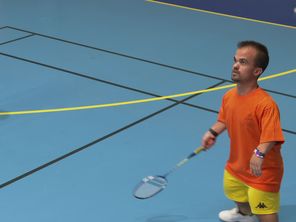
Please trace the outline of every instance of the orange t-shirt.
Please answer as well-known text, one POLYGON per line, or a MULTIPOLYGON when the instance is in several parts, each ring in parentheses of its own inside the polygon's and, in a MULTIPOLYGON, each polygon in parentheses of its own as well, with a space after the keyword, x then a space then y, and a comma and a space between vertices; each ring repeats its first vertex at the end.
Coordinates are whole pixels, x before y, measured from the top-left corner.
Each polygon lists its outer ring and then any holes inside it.
POLYGON ((237 92, 237 87, 228 91, 224 96, 218 117, 218 121, 222 122, 226 125, 229 137, 230 137, 230 154, 226 166, 227 171, 250 186, 257 189, 269 192, 277 192, 279 191, 283 173, 283 163, 280 151, 284 139, 280 123, 280 116, 278 107, 270 95, 260 88, 257 89, 244 96, 240 96, 237 92), (249 164, 254 150, 259 144, 274 141, 278 142, 265 156, 262 167, 262 174, 260 177, 256 177, 251 174, 249 164))

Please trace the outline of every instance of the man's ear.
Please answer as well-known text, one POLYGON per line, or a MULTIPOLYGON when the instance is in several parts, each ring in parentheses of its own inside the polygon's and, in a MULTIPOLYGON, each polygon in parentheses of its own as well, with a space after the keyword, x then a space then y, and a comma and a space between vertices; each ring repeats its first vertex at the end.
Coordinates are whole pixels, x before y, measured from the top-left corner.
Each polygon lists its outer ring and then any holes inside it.
POLYGON ((258 67, 254 70, 254 74, 257 78, 263 73, 263 69, 259 67, 258 67))

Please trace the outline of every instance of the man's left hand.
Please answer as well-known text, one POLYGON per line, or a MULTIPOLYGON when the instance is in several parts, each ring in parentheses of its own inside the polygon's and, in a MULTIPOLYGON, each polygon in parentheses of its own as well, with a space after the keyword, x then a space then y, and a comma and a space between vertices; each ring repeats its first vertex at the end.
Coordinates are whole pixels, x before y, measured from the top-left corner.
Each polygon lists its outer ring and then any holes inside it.
POLYGON ((250 168, 251 172, 253 175, 258 177, 262 175, 262 167, 263 159, 256 156, 256 154, 253 154, 251 159, 250 162, 250 168))

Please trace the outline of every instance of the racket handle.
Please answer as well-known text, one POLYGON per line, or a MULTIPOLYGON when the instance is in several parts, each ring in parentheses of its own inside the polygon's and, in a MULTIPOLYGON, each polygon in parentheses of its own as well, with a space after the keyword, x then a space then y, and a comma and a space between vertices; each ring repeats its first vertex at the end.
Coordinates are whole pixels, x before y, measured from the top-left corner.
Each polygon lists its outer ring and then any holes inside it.
POLYGON ((204 150, 204 147, 201 146, 199 147, 192 152, 187 158, 188 159, 190 159, 196 155, 203 150, 204 150))
POLYGON ((203 148, 205 147, 201 146, 199 147, 193 151, 195 152, 193 153, 197 154, 203 150, 205 149, 203 148))

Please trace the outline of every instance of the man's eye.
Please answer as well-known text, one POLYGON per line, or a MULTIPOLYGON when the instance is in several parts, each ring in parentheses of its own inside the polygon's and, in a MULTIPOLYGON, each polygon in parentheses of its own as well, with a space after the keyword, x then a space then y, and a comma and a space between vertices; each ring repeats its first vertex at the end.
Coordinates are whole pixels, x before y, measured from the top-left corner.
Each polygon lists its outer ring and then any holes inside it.
POLYGON ((245 60, 240 60, 240 64, 244 64, 242 65, 247 64, 247 61, 245 60))

